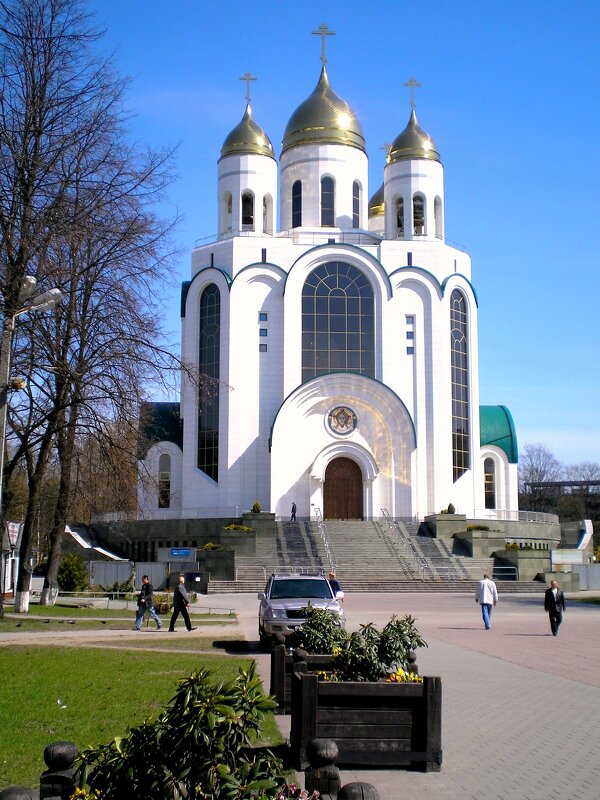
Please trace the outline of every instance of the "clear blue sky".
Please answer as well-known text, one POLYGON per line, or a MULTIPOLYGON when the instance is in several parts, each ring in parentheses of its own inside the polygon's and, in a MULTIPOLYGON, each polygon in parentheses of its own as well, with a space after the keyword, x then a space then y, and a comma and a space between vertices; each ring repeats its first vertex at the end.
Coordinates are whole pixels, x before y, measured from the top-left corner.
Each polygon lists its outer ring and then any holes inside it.
MULTIPOLYGON (((176 167, 178 178, 162 211, 167 215, 177 209, 185 216, 177 237, 182 247, 178 280, 190 278, 190 251, 196 239, 216 233, 216 164, 223 140, 244 114, 245 83, 237 79, 249 69, 259 79, 251 85, 253 114, 271 138, 278 156, 284 128, 295 107, 311 93, 319 76, 320 38, 310 35, 323 21, 337 34, 327 40, 328 72, 333 87, 351 106, 362 122, 370 161, 370 194, 382 183, 384 160, 382 146, 403 130, 409 115, 409 92, 402 84, 413 75, 422 85, 416 96, 419 121, 437 143, 445 168, 446 236, 464 245, 473 259, 473 280, 479 301, 481 403, 508 405, 514 417, 520 444, 543 442, 564 464, 600 460, 600 257, 599 62, 600 6, 597 0, 476 2, 432 0, 427 3, 389 2, 288 2, 281 0, 210 2, 203 0, 89 0, 106 34, 102 49, 115 52, 117 68, 132 79, 129 95, 132 135, 155 146, 179 145, 176 167)), ((173 288, 167 324, 177 342, 179 326, 179 286, 173 288)))

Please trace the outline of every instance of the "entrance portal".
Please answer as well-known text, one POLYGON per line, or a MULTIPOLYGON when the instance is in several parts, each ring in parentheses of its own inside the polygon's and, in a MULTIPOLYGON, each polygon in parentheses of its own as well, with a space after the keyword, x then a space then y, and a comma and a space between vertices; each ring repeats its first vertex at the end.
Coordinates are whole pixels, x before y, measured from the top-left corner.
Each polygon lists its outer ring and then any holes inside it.
POLYGON ((324 519, 363 519, 363 480, 361 470, 357 463, 348 458, 340 457, 330 462, 326 469, 323 495, 324 519))

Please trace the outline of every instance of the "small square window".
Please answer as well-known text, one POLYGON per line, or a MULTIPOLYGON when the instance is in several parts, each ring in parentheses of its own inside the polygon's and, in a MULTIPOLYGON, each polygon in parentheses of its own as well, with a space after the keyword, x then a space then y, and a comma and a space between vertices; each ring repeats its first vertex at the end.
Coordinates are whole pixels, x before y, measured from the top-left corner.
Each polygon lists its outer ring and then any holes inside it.
POLYGON ((414 316, 412 315, 407 315, 406 318, 406 324, 409 325, 413 325, 414 323, 414 316))
POLYGON ((406 350, 408 355, 414 355, 415 349, 414 347, 407 347, 407 349, 406 350))
POLYGON ((259 352, 267 352, 267 344, 259 344, 259 352))
POLYGON ((414 340, 414 331, 407 331, 406 336, 407 339, 410 340, 414 340))
POLYGON ((259 320, 260 322, 267 321, 268 317, 268 314, 265 312, 259 312, 259 320))
POLYGON ((261 328, 259 331, 260 338, 261 337, 267 337, 268 333, 267 329, 265 328, 261 328))

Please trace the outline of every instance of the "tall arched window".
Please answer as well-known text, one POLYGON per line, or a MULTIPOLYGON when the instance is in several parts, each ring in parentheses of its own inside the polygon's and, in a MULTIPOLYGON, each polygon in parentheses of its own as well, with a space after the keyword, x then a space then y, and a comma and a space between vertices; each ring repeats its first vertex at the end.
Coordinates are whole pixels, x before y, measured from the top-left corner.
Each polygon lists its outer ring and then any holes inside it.
POLYGON ((250 192, 244 192, 242 195, 242 230, 254 230, 254 195, 250 192))
POLYGON ((452 400, 452 437, 453 459, 453 476, 454 482, 470 468, 470 438, 469 377, 468 352, 468 334, 466 301, 461 291, 453 290, 450 301, 451 364, 452 400))
POLYGON ((272 235, 273 231, 273 203, 272 199, 270 195, 265 195, 263 198, 263 232, 272 235))
POLYGON ((197 463, 199 468, 214 480, 218 481, 218 455, 219 389, 218 385, 220 358, 220 293, 216 284, 211 284, 202 293, 200 300, 200 320, 198 368, 200 374, 213 379, 206 382, 206 386, 200 390, 198 410, 198 450, 197 463))
POLYGON ((443 237, 442 226, 442 205, 440 197, 436 196, 434 203, 434 213, 435 235, 438 239, 443 237))
POLYGON ((425 235, 425 201, 423 195, 415 195, 413 198, 413 219, 414 235, 425 235))
POLYGON ((495 464, 493 458, 486 458, 484 461, 484 484, 485 506, 486 509, 496 509, 496 492, 495 469, 495 464))
POLYGON ((375 365, 374 334, 374 297, 371 285, 363 273, 353 266, 343 262, 333 261, 321 265, 310 273, 304 285, 302 295, 302 381, 307 381, 316 376, 334 371, 352 372, 374 377, 375 365))
POLYGON ((232 196, 230 192, 226 192, 223 197, 223 218, 222 233, 227 233, 232 231, 232 196))
POLYGON ((353 216, 352 220, 353 228, 360 228, 360 186, 358 182, 354 180, 353 185, 353 216))
POLYGON ((170 508, 171 488, 171 458, 169 454, 162 453, 159 458, 158 491, 158 508, 170 508))
POLYGON ((301 227, 302 225, 302 184, 299 179, 292 184, 292 228, 301 227))
POLYGON ((321 227, 333 227, 335 223, 334 192, 334 182, 331 177, 326 176, 321 179, 321 227))
POLYGON ((404 237, 404 202, 402 196, 396 200, 396 215, 397 237, 402 238, 404 237))

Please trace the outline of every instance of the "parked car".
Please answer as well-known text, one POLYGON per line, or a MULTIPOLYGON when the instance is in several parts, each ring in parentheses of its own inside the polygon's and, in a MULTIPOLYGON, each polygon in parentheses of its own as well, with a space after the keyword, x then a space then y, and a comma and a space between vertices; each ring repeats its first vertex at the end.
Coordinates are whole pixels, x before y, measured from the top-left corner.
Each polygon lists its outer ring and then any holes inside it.
POLYGON ((266 647, 270 645, 272 637, 276 634, 287 636, 305 622, 302 612, 309 604, 316 607, 326 609, 338 615, 344 625, 343 610, 326 578, 321 573, 299 574, 281 574, 273 573, 268 580, 264 592, 257 593, 259 598, 258 629, 261 646, 266 647))

